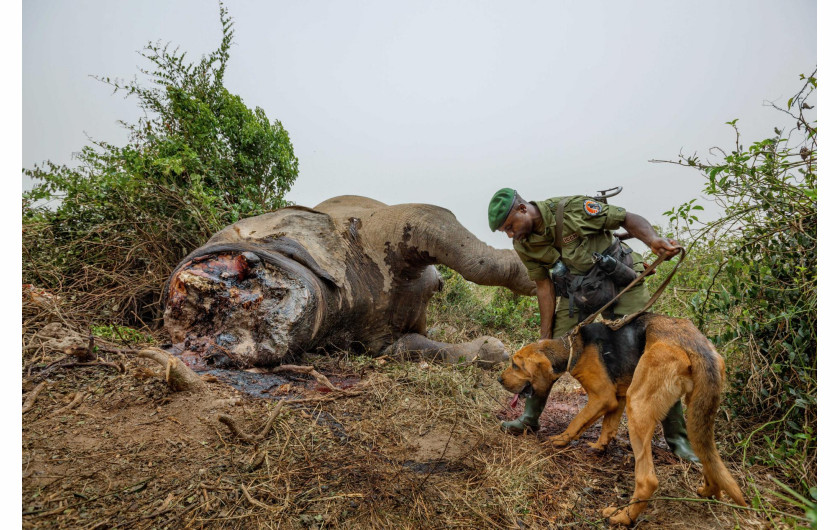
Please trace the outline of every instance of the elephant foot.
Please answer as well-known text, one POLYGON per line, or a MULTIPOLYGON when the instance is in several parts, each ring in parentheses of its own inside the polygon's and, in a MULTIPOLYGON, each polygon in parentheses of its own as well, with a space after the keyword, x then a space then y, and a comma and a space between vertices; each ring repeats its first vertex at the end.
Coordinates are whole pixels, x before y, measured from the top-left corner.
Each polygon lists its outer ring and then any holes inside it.
POLYGON ((460 344, 450 344, 434 341, 422 335, 414 333, 410 333, 403 336, 396 342, 387 348, 383 353, 390 356, 411 359, 420 359, 454 364, 463 363, 475 363, 484 367, 491 367, 507 361, 509 357, 502 342, 494 337, 484 336, 469 342, 460 344))

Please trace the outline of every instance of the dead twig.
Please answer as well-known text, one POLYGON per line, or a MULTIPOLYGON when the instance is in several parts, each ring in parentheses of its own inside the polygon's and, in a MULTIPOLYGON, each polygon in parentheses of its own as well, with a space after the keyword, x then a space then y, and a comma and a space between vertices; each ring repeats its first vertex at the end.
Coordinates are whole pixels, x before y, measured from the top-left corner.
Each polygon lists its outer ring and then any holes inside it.
POLYGON ((203 390, 205 387, 204 381, 180 360, 164 350, 157 348, 147 348, 140 351, 137 355, 142 358, 150 359, 162 365, 165 369, 165 380, 172 390, 194 392, 203 390))
POLYGON ((80 361, 93 361, 97 359, 97 355, 94 350, 94 346, 95 338, 92 334, 89 334, 88 341, 88 345, 87 350, 82 353, 78 357, 80 361))
POLYGON ((232 417, 224 414, 217 416, 217 420, 227 426, 234 436, 241 439, 247 443, 257 443, 262 439, 266 437, 271 430, 273 423, 282 410, 288 405, 304 403, 333 401, 340 398, 358 396, 364 392, 358 391, 347 391, 339 389, 338 393, 334 395, 311 398, 292 399, 279 401, 274 407, 265 425, 261 431, 255 435, 249 434, 240 429, 232 417))
POLYGON ((76 508, 82 505, 87 504, 93 501, 106 498, 117 495, 135 493, 145 488, 148 483, 153 480, 153 476, 142 480, 130 486, 107 494, 90 497, 75 504, 67 505, 48 511, 48 508, 42 508, 23 512, 22 516, 31 516, 40 517, 49 516, 64 510, 76 508))
POLYGON ((162 502, 159 508, 150 514, 141 518, 143 519, 154 518, 164 514, 173 508, 169 506, 174 498, 174 494, 170 492, 166 498, 162 502))
POLYGON ((45 381, 36 386, 33 390, 27 397, 23 405, 22 410, 22 414, 28 413, 34 406, 36 400, 38 396, 47 386, 47 382, 45 381))
POLYGON ((255 444, 258 443, 258 437, 243 432, 237 425, 232 417, 227 415, 218 415, 217 420, 227 426, 233 435, 241 439, 247 443, 251 443, 255 444))
POLYGON ((262 451, 254 457, 252 457, 252 461, 247 463, 243 468, 245 472, 251 472, 259 468, 266 460, 266 452, 262 451))
POLYGON ((92 366, 113 368, 114 369, 121 373, 125 373, 125 367, 121 363, 117 363, 109 362, 98 359, 99 360, 88 362, 84 362, 70 363, 63 365, 59 365, 59 367, 83 367, 92 366))
POLYGON ((36 381, 44 377, 53 371, 61 367, 71 363, 65 363, 63 362, 72 357, 68 356, 65 356, 55 361, 54 361, 48 365, 42 370, 33 376, 24 381, 24 385, 28 383, 36 381))
POLYGON ((291 372, 311 375, 321 384, 331 390, 341 392, 343 390, 333 385, 328 378, 321 374, 312 366, 286 365, 280 365, 271 369, 271 373, 286 372, 291 372))
POLYGON ((55 410, 51 415, 57 415, 65 413, 75 408, 87 397, 87 393, 83 392, 76 392, 72 400, 66 405, 60 408, 55 410))
POLYGON ((338 389, 339 394, 330 396, 325 396, 314 398, 306 398, 282 400, 277 403, 271 413, 263 429, 258 436, 262 438, 268 435, 275 420, 285 406, 292 404, 333 401, 340 398, 357 396, 362 394, 362 391, 349 391, 338 389))
POLYGON ((71 362, 59 363, 59 361, 65 360, 70 356, 67 356, 53 363, 40 372, 28 378, 24 383, 34 382, 45 377, 56 370, 64 368, 87 367, 93 366, 98 367, 112 368, 116 370, 120 373, 125 373, 127 368, 121 363, 116 363, 104 361, 98 357, 96 361, 86 362, 71 362))
POLYGON ((248 502, 257 507, 271 511, 276 511, 283 508, 278 508, 269 506, 253 498, 250 494, 246 486, 242 482, 241 486, 241 490, 248 502))
POLYGON ((117 348, 99 345, 99 350, 106 353, 125 354, 136 354, 141 350, 129 348, 117 348))

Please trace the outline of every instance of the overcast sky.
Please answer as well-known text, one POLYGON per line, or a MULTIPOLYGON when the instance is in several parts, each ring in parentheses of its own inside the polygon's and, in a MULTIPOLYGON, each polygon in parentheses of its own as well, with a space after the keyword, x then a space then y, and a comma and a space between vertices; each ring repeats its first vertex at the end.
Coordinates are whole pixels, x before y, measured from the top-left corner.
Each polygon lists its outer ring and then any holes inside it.
MULTIPOLYGON (((232 1, 227 4, 235 22, 235 40, 225 85, 250 107, 259 106, 288 130, 300 163, 300 174, 287 198, 308 207, 341 193, 364 195, 389 203, 423 202, 444 206, 480 238, 499 248, 511 248, 506 236, 488 231, 487 200, 500 187, 511 186, 532 201, 557 195, 586 194, 621 184, 625 191, 613 201, 657 223, 665 222, 661 212, 697 196, 703 182, 697 172, 647 161, 732 144, 733 134, 724 122, 737 118, 746 142, 773 136, 773 125, 789 125, 781 114, 765 106, 769 100, 783 104, 800 88, 799 73, 811 74, 817 63, 815 0, 596 2, 403 1, 325 2, 309 1, 232 1)), ((132 78, 143 63, 137 52, 150 40, 171 41, 195 59, 217 47, 221 37, 217 3, 211 0, 119 2, 108 0, 28 0, 23 3, 23 167, 47 160, 67 164, 89 137, 124 144, 127 136, 116 120, 133 121, 139 114, 134 100, 124 100, 89 75, 132 78)))

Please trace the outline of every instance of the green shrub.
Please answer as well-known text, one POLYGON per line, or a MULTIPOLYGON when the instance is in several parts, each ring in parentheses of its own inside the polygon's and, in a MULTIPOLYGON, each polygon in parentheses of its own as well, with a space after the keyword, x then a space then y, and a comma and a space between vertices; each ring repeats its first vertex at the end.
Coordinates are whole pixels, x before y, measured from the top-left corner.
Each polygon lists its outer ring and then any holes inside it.
POLYGON ((727 367, 733 392, 727 395, 727 406, 742 419, 754 424, 742 441, 746 461, 779 467, 802 492, 816 484, 816 352, 817 250, 816 246, 817 124, 808 116, 813 108, 807 101, 817 88, 815 74, 800 77, 806 82, 801 91, 787 102, 786 108, 776 107, 794 122, 788 133, 776 127, 774 136, 743 147, 736 120, 727 123, 735 130, 735 147, 730 152, 717 148, 711 151, 721 156, 702 162, 695 156, 682 156, 679 162, 703 172, 706 194, 723 207, 722 217, 710 223, 700 223, 693 214, 693 201, 665 213, 691 244, 689 257, 695 268, 677 276, 674 285, 686 294, 680 300, 692 318, 727 355, 727 367))
POLYGON ((160 43, 148 43, 142 54, 151 66, 142 70, 147 82, 98 78, 116 91, 137 99, 144 116, 135 124, 123 124, 129 133, 129 143, 123 147, 96 140, 81 150, 76 168, 48 162, 23 171, 37 182, 35 188, 23 194, 23 280, 68 293, 78 309, 91 315, 134 324, 159 318, 161 288, 175 263, 219 229, 243 217, 259 214, 285 206, 284 196, 298 175, 298 164, 288 134, 279 121, 271 122, 260 108, 249 109, 241 99, 224 88, 223 81, 233 37, 233 23, 224 6, 220 5, 222 36, 220 47, 194 64, 185 60, 185 54, 160 43))

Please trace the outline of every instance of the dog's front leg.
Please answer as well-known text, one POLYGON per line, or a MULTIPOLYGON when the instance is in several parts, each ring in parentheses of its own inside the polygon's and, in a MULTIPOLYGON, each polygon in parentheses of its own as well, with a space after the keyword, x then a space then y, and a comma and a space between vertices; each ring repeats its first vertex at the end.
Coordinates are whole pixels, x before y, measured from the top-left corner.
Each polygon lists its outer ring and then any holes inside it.
POLYGON ((604 451, 608 445, 616 435, 620 422, 622 416, 624 412, 626 401, 626 397, 618 397, 617 406, 613 411, 607 413, 604 417, 602 424, 600 437, 596 442, 587 444, 595 451, 604 451))
POLYGON ((611 411, 615 410, 618 404, 615 398, 615 389, 610 392, 595 393, 587 388, 589 398, 585 406, 571 422, 563 433, 549 438, 554 447, 560 448, 564 447, 577 438, 588 428, 603 415, 611 411))

